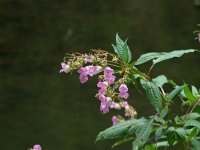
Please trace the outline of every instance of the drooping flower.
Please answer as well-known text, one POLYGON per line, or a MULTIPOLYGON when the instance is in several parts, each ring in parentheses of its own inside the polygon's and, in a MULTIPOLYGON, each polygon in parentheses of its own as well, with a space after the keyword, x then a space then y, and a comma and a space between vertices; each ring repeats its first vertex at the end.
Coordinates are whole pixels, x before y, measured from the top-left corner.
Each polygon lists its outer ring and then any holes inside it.
POLYGON ((100 111, 104 114, 105 114, 109 112, 110 103, 106 101, 101 101, 100 111))
POLYGON ((114 82, 116 78, 113 74, 114 74, 114 70, 109 67, 106 67, 104 70, 104 80, 108 82, 110 84, 114 83, 114 82))
POLYGON ((121 93, 125 93, 128 92, 128 88, 125 84, 121 84, 119 88, 119 92, 121 93))
POLYGON ((81 83, 83 84, 84 83, 88 81, 88 76, 83 74, 80 74, 79 78, 81 83))
POLYGON ((106 75, 110 76, 108 75, 113 75, 114 74, 114 70, 112 68, 108 67, 107 66, 104 70, 104 75, 108 76, 106 75))
POLYGON ((114 82, 116 78, 114 75, 105 75, 104 78, 104 80, 108 82, 110 84, 114 83, 114 82))
POLYGON ((83 67, 79 68, 77 72, 83 75, 88 75, 89 71, 89 67, 87 66, 85 67, 83 67))
POLYGON ((106 96, 102 94, 99 95, 99 99, 101 102, 105 102, 106 100, 106 96))
POLYGON ((101 88, 102 89, 107 89, 108 85, 108 82, 98 82, 97 87, 101 88))
POLYGON ((110 108, 119 109, 121 109, 121 107, 118 103, 114 102, 111 102, 110 108))
POLYGON ((119 93, 119 95, 121 98, 128 99, 129 95, 128 93, 119 93))
POLYGON ((113 115, 112 120, 113 125, 116 125, 118 122, 117 118, 118 117, 114 116, 113 115))
POLYGON ((96 70, 95 66, 89 66, 88 75, 90 76, 94 76, 96 74, 96 70))
POLYGON ((125 84, 121 84, 123 85, 120 85, 119 90, 120 93, 119 94, 120 97, 126 99, 128 99, 129 95, 127 92, 128 92, 128 88, 125 84))
POLYGON ((42 150, 42 148, 39 144, 35 144, 37 145, 34 145, 33 150, 42 150))
POLYGON ((71 69, 68 63, 67 65, 65 62, 61 62, 61 67, 62 69, 58 72, 62 73, 63 72, 67 73, 71 71, 71 69))
POLYGON ((129 105, 127 101, 125 101, 123 102, 123 106, 127 111, 129 109, 129 105))

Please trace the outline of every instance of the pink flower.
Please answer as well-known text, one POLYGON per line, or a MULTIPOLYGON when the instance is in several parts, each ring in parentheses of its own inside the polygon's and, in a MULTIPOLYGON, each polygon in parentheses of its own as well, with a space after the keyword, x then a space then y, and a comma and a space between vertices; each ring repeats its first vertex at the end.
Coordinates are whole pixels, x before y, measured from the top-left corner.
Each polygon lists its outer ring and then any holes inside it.
POLYGON ((109 76, 114 74, 114 70, 109 67, 106 67, 104 70, 104 75, 108 76, 107 75, 109 76))
POLYGON ((36 144, 35 146, 34 144, 33 150, 42 150, 42 147, 40 145, 36 144))
POLYGON ((81 83, 83 84, 84 83, 88 81, 88 79, 87 75, 81 74, 80 74, 79 78, 81 83))
POLYGON ((119 88, 119 92, 121 93, 125 93, 128 92, 128 88, 125 84, 121 84, 119 88))
POLYGON ((119 95, 121 98, 128 99, 129 95, 128 93, 120 93, 119 95))
POLYGON ((200 43, 200 33, 198 33, 198 40, 200 43))
POLYGON ((113 115, 112 120, 113 125, 116 125, 118 122, 117 118, 118 117, 114 116, 113 115))
POLYGON ((101 102, 100 111, 104 114, 105 114, 109 112, 109 108, 110 106, 109 102, 105 101, 103 101, 101 102))
POLYGON ((108 85, 108 82, 98 82, 97 87, 101 88, 102 89, 107 89, 108 85))
POLYGON ((120 105, 118 103, 112 102, 111 103, 110 108, 119 109, 121 109, 120 105))
POLYGON ((105 102, 106 100, 106 99, 105 95, 101 94, 100 96, 99 94, 99 99, 101 102, 105 102))
POLYGON ((108 89, 99 89, 98 93, 101 94, 105 95, 107 90, 108 89))
POLYGON ((90 76, 94 76, 96 74, 96 70, 95 66, 89 66, 88 76, 89 75, 90 76))
POLYGON ((108 82, 110 84, 114 83, 114 82, 116 78, 114 75, 105 75, 104 78, 104 80, 108 82))
POLYGON ((86 67, 82 67, 78 69, 78 73, 82 74, 83 75, 88 75, 89 71, 89 67, 87 65, 86 67))
POLYGON ((119 94, 120 97, 126 99, 130 96, 129 95, 127 92, 128 92, 128 88, 125 84, 121 84, 123 85, 120 85, 119 90, 120 93, 119 94))
POLYGON ((123 104, 123 106, 127 111, 129 109, 129 105, 127 101, 126 100, 123 104))
POLYGON ((59 71, 60 73, 64 72, 67 73, 71 71, 71 69, 69 65, 64 62, 62 62, 61 65, 62 69, 59 71))

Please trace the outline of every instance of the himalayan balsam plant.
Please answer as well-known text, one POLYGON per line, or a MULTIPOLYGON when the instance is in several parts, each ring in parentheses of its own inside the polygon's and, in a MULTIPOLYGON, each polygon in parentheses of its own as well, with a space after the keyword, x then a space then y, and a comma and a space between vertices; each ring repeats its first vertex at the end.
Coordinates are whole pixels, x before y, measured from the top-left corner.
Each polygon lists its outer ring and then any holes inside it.
MULTIPOLYGON (((183 149, 191 149, 195 150, 200 149, 200 138, 199 134, 200 128, 200 124, 199 120, 200 116, 200 90, 195 86, 183 83, 183 85, 179 85, 174 81, 168 78, 164 75, 159 75, 156 77, 152 77, 151 72, 155 65, 169 59, 180 57, 184 54, 198 52, 200 51, 194 49, 182 50, 177 50, 169 52, 152 52, 141 55, 137 60, 132 60, 132 55, 126 40, 124 42, 116 33, 116 43, 113 47, 115 54, 110 53, 106 51, 98 49, 93 50, 88 54, 72 53, 74 54, 66 54, 62 63, 60 73, 68 73, 77 70, 80 81, 83 85, 90 78, 98 74, 97 92, 95 96, 99 101, 101 114, 106 114, 113 109, 121 110, 123 115, 114 115, 111 119, 113 125, 101 132, 97 136, 96 141, 100 141, 112 139, 118 140, 111 147, 115 147, 128 142, 132 142, 132 150, 156 150, 162 147, 169 149, 177 144, 183 149), (155 110, 155 113, 148 117, 137 117, 137 113, 135 107, 130 105, 129 88, 131 85, 139 91, 143 91, 146 95, 147 99, 155 110), (152 65, 147 73, 142 72, 137 67, 151 61, 152 65), (174 105, 183 112, 177 115, 172 109, 172 105, 174 105), (162 86, 167 84, 172 90, 168 91, 162 86)), ((198 40, 200 40, 200 34, 197 30, 198 40)))

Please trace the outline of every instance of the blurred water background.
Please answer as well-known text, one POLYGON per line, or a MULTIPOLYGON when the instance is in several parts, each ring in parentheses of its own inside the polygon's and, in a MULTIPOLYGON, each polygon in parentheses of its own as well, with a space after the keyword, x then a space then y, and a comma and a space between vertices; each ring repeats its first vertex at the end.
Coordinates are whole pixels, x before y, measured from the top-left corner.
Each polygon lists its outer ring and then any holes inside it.
MULTIPOLYGON (((111 120, 112 114, 118 113, 114 111, 106 115, 101 115, 99 109, 99 101, 93 97, 97 91, 96 85, 97 79, 93 77, 86 85, 80 85, 77 74, 72 75, 59 74, 60 64, 66 52, 88 52, 93 48, 99 48, 112 51, 111 43, 115 43, 115 34, 118 32, 124 39, 128 37, 128 43, 131 49, 134 59, 138 58, 142 53, 154 51, 167 51, 178 49, 200 48, 200 44, 194 40, 194 36, 192 32, 197 29, 197 24, 200 23, 200 7, 194 5, 194 1, 190 0, 181 0, 177 1, 173 0, 108 0, 40 0, 0 0, 0 144, 1 150, 25 150, 37 142, 42 145, 44 150, 105 150, 110 149, 113 141, 94 144, 95 138, 98 132, 111 125, 111 120)), ((181 84, 184 80, 200 87, 200 56, 196 54, 190 54, 179 59, 164 62, 156 67, 153 72, 153 76, 164 74, 181 84)), ((155 113, 144 96, 142 96, 132 89, 132 93, 129 102, 135 106, 140 116, 155 113)), ((131 144, 117 148, 118 149, 129 149, 131 144)), ((147 71, 148 64, 143 67, 139 67, 144 71, 147 71)))

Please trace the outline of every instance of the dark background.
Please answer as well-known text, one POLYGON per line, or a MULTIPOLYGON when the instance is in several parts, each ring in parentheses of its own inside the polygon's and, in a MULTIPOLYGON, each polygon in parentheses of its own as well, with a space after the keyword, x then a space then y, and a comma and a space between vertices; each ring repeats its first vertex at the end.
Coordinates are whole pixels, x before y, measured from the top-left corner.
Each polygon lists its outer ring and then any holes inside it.
MULTIPOLYGON (((194 5, 194 1, 190 0, 116 0, 5 0, 0 0, 0 150, 25 150, 37 142, 42 145, 44 150, 105 150, 109 149, 113 141, 102 142, 95 144, 93 143, 98 132, 111 125, 111 119, 113 112, 106 115, 101 115, 99 109, 99 101, 93 97, 97 91, 96 84, 96 78, 91 79, 87 84, 81 85, 79 82, 78 75, 73 75, 59 74, 60 64, 64 56, 65 52, 86 52, 93 48, 100 48, 112 51, 111 43, 115 43, 115 35, 117 32, 124 38, 129 37, 128 43, 132 51, 134 59, 138 58, 140 54, 152 51, 168 51, 177 49, 200 48, 200 44, 194 40, 195 35, 192 32, 197 29, 197 24, 200 23, 200 7, 194 5)), ((164 62, 158 65, 153 71, 153 75, 165 74, 179 83, 182 83, 184 79, 189 83, 200 86, 199 72, 200 56, 197 54, 190 54, 179 59, 164 62)), ((135 91, 132 92, 129 102, 135 106, 140 116, 152 114, 153 111, 147 100, 135 91)), ((129 149, 131 144, 118 149, 129 149)), ((146 66, 141 68, 144 72, 146 66)))

